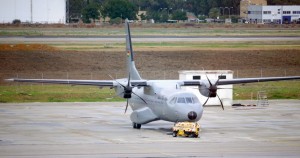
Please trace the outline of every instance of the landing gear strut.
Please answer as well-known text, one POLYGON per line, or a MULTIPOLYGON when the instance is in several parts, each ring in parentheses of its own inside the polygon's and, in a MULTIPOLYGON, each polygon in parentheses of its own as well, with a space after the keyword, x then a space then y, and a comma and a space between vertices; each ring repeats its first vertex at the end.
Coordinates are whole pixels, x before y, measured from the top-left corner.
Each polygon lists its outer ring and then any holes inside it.
POLYGON ((133 128, 136 129, 140 129, 141 128, 141 124, 138 124, 133 122, 132 125, 133 123, 133 128))

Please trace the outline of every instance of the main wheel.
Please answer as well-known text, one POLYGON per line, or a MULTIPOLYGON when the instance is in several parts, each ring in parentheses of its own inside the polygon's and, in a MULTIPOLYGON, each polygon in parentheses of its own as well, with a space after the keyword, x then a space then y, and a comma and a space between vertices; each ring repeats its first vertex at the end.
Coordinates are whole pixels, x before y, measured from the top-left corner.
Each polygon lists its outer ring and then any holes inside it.
POLYGON ((174 130, 172 136, 175 137, 177 137, 177 132, 175 131, 174 130))
POLYGON ((140 129, 141 128, 141 124, 136 124, 136 129, 140 129))
POLYGON ((140 129, 141 128, 141 124, 138 124, 133 122, 133 128, 136 129, 140 129))

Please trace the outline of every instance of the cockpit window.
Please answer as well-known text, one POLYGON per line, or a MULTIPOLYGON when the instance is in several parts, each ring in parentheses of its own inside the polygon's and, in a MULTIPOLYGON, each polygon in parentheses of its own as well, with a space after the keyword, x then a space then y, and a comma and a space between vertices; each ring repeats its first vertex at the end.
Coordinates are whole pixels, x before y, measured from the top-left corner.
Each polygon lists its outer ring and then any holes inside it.
POLYGON ((176 97, 172 98, 173 99, 169 102, 172 104, 175 104, 177 99, 177 97, 176 97))
POLYGON ((193 104, 193 98, 189 97, 184 98, 186 99, 186 103, 191 104, 193 104))
POLYGON ((184 97, 180 97, 177 99, 177 103, 186 103, 185 98, 184 97))
POLYGON ((197 97, 193 97, 193 102, 196 103, 200 103, 197 97))
POLYGON ((199 103, 199 101, 197 97, 173 97, 170 101, 169 103, 172 104, 177 104, 175 103, 184 104, 195 104, 199 103))

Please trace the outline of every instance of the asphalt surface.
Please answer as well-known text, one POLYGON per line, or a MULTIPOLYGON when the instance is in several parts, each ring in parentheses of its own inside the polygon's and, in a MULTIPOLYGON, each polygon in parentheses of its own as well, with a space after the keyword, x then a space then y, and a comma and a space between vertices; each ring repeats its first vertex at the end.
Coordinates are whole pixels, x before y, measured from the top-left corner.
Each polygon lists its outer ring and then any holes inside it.
MULTIPOLYGON (((205 36, 206 37, 200 36, 137 36, 133 36, 132 39, 133 42, 158 42, 156 41, 163 42, 181 42, 183 41, 188 42, 215 41, 233 41, 231 42, 238 41, 299 41, 300 37, 292 37, 288 36, 284 37, 280 36, 281 37, 273 36, 268 37, 256 36, 240 36, 242 37, 236 36, 219 36, 215 37, 205 36)), ((64 36, 60 37, 51 37, 47 36, 43 37, 38 36, 28 37, 22 37, 24 36, 16 37, 11 37, 3 36, 1 37, 0 38, 0 43, 54 43, 58 43, 65 42, 63 43, 80 42, 125 42, 125 40, 124 36, 102 36, 88 37, 90 36, 84 37, 86 36, 78 37, 68 37, 64 36)))
MULTIPOLYGON (((129 118, 130 110, 124 115, 124 107, 125 103, 18 103, 0 104, 0 157, 16 157, 20 158, 35 157, 138 157, 300 157, 300 100, 282 100, 280 101, 270 101, 270 105, 266 107, 225 107, 225 112, 219 107, 206 107, 204 113, 203 117, 199 122, 201 126, 200 138, 171 137, 171 129, 173 123, 162 121, 153 122, 142 126, 142 129, 138 130, 131 127, 131 122, 129 118)), ((256 103, 249 101, 235 101, 236 103, 249 104, 256 103)))

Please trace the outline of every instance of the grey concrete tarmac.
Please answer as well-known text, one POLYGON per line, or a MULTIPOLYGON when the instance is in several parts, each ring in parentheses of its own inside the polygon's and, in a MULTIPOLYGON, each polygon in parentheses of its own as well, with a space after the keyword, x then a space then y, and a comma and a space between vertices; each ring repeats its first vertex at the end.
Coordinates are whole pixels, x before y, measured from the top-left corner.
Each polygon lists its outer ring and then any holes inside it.
MULTIPOLYGON (((68 158, 81 157, 300 157, 300 100, 273 100, 268 107, 225 107, 225 112, 219 107, 206 107, 204 113, 203 117, 199 122, 201 125, 202 130, 199 138, 172 137, 171 130, 173 123, 162 121, 153 122, 142 126, 142 129, 138 130, 132 128, 130 118, 130 110, 124 115, 124 107, 125 103, 18 103, 0 104, 0 157, 16 157, 20 158, 37 157, 64 157, 68 158)), ((252 101, 234 101, 243 104, 250 104, 252 101)))

